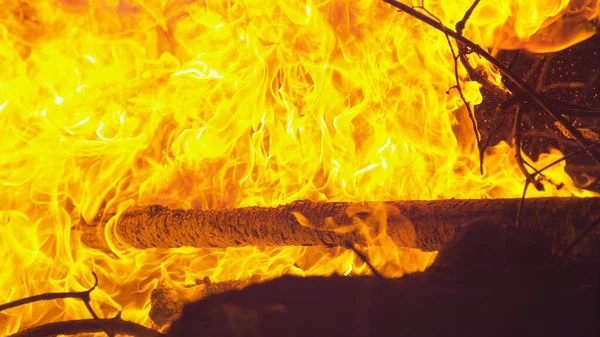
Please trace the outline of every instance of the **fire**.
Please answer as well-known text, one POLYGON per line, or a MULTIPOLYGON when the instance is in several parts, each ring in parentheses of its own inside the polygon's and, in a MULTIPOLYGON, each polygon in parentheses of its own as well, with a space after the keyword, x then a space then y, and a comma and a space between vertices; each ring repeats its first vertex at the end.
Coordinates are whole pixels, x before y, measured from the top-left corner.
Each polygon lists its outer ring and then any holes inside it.
MULTIPOLYGON (((117 250, 111 255, 83 246, 74 225, 92 221, 103 202, 120 212, 132 205, 160 204, 174 208, 212 208, 279 205, 302 199, 325 201, 520 197, 524 180, 514 161, 514 152, 507 143, 488 150, 484 175, 479 174, 477 149, 463 104, 453 87, 453 61, 444 36, 378 0, 352 1, 186 1, 89 0, 11 1, 3 3, 0 21, 0 124, 3 136, 0 145, 0 256, 4 263, 0 275, 0 303, 44 292, 85 290, 93 283, 92 270, 99 275, 100 286, 92 295, 92 304, 102 318, 122 312, 124 318, 148 325, 149 295, 160 281, 179 286, 207 276, 215 281, 284 275, 362 274, 370 272, 364 263, 349 250, 297 247, 261 249, 253 247, 233 249, 117 250)), ((464 34, 478 44, 495 49, 522 48, 537 51, 559 50, 591 36, 591 22, 600 11, 594 1, 516 1, 483 1, 469 21, 464 34)), ((0 330, 6 334, 47 322, 87 317, 86 309, 78 301, 58 300, 28 305, 0 313, 0 330)), ((390 277, 427 268, 436 256, 383 244, 365 249, 373 264, 390 277)), ((472 0, 451 1, 439 0, 425 4, 450 28, 461 19, 472 0)), ((545 192, 532 191, 530 195, 592 195, 575 187, 562 164, 547 171, 548 177, 566 184, 560 191, 549 185, 545 192)), ((466 98, 472 105, 482 102, 478 83, 463 83, 466 98)), ((540 167, 562 156, 556 150, 540 157, 540 167)))

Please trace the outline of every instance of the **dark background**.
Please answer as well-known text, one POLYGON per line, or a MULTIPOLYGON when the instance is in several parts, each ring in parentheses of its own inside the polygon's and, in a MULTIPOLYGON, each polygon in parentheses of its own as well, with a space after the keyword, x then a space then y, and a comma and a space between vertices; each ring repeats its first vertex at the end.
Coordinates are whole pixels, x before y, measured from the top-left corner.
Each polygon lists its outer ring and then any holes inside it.
MULTIPOLYGON (((501 51, 497 57, 503 64, 511 65, 511 69, 536 90, 550 98, 587 107, 598 111, 581 114, 568 113, 564 115, 578 128, 586 128, 593 132, 600 134, 600 33, 588 39, 560 52, 541 54, 534 54, 521 51, 501 51)), ((568 138, 554 125, 555 120, 539 109, 532 108, 523 115, 522 150, 536 161, 539 154, 548 152, 550 148, 556 148, 566 155, 582 148, 573 140, 568 138)), ((512 143, 515 106, 505 110, 501 110, 497 108, 508 96, 497 95, 498 91, 483 86, 483 103, 477 107, 475 112, 484 143, 490 137, 490 147, 502 140, 512 143), (502 124, 493 134, 492 132, 500 122, 502 124), (505 113, 509 114, 502 120, 505 113)), ((600 166, 584 152, 567 159, 567 171, 578 186, 600 192, 600 166)))

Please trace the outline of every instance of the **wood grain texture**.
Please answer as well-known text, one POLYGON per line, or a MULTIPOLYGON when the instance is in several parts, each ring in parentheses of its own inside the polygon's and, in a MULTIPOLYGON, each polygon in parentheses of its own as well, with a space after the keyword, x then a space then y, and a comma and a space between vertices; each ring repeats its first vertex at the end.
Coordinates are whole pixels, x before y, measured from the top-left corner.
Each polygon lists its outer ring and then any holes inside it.
MULTIPOLYGON (((514 226, 520 199, 468 200, 398 201, 371 203, 322 202, 300 201, 276 207, 249 207, 233 209, 199 210, 170 209, 160 206, 132 207, 119 215, 112 230, 118 241, 125 245, 141 249, 158 247, 169 248, 188 246, 194 247, 289 246, 342 246, 348 242, 363 245, 369 244, 363 235, 365 226, 370 223, 370 230, 384 230, 399 247, 416 248, 426 251, 438 251, 459 231, 476 221, 487 221, 512 232, 506 239, 515 242, 522 239, 547 241, 555 252, 561 252, 588 225, 600 217, 600 198, 538 198, 525 200, 518 229, 514 226), (372 229, 377 226, 386 228, 372 229)), ((576 256, 590 256, 598 254, 600 245, 600 229, 594 228, 572 253, 576 256)), ((85 244, 101 249, 104 239, 104 222, 83 226, 85 244)), ((105 215, 98 217, 104 219, 111 217, 105 215)))

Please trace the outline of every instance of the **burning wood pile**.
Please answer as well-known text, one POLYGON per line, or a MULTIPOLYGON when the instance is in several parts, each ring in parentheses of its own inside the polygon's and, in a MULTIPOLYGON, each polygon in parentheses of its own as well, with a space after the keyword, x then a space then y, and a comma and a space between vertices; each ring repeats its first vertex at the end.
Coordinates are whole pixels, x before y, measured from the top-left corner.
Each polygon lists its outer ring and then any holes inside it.
POLYGON ((1 219, 0 334, 19 337, 68 335, 199 336, 437 336, 441 335, 594 336, 599 335, 600 268, 599 124, 600 70, 599 3, 595 1, 379 1, 166 1, 160 2, 87 0, 33 1, 9 1, 0 19, 3 70, 0 91, 0 124, 4 133, 0 147, 1 219))

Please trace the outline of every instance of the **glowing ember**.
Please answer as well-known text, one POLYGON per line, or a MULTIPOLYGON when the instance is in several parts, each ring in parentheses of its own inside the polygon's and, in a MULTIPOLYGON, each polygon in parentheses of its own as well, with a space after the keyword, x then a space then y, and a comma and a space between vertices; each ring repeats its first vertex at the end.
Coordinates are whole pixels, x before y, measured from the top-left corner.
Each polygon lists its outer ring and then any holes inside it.
MULTIPOLYGON (((147 3, 130 0, 54 0, 4 3, 0 19, 0 124, 3 136, 0 145, 0 256, 3 265, 0 277, 0 303, 51 291, 83 290, 93 284, 92 270, 99 274, 100 286, 93 294, 93 304, 103 318, 121 310, 125 319, 147 324, 149 294, 161 280, 176 287, 209 276, 213 281, 278 276, 284 273, 307 275, 338 273, 346 275, 368 273, 368 268, 348 250, 296 247, 261 249, 252 247, 222 250, 181 249, 165 251, 115 250, 114 257, 83 246, 72 227, 84 221, 92 222, 102 203, 121 211, 132 205, 159 204, 175 208, 212 208, 277 205, 303 199, 326 201, 519 197, 524 179, 514 161, 514 151, 504 143, 488 151, 485 175, 481 176, 471 126, 456 90, 445 93, 454 83, 452 58, 444 35, 378 1, 170 1, 147 3)), ((588 20, 598 15, 599 9, 567 7, 568 1, 482 1, 470 20, 464 34, 481 45, 493 48, 524 48, 536 51, 559 50, 590 36, 588 20), (558 20, 567 9, 570 13, 565 20, 558 20)), ((7 334, 45 322, 88 317, 82 303, 59 300, 26 306, 0 313, 0 331, 7 334)), ((367 255, 386 276, 397 276, 428 267, 436 255, 383 246, 367 248, 367 255)), ((472 0, 452 1, 429 1, 426 6, 451 28, 460 19, 472 0)), ((567 184, 561 191, 549 186, 545 192, 532 191, 531 195, 592 195, 575 187, 561 164, 545 172, 552 179, 567 184)), ((464 83, 465 96, 473 105, 481 102, 478 83, 464 83)), ((540 157, 540 167, 562 156, 554 151, 540 157)))

